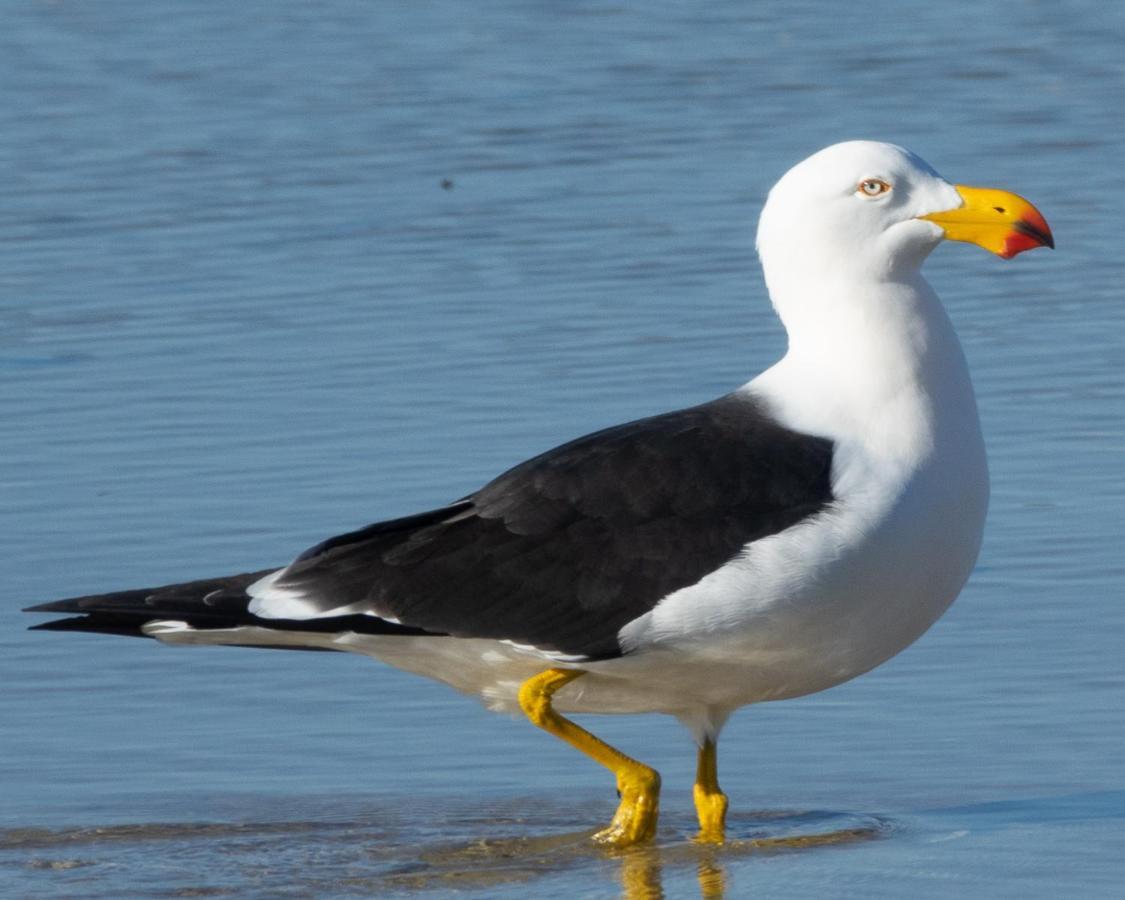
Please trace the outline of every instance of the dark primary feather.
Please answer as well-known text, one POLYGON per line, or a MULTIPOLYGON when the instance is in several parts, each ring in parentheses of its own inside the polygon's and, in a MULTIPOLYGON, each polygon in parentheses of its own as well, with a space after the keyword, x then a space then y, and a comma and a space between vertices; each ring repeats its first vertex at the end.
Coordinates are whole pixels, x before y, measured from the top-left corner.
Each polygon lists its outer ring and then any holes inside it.
MULTIPOLYGON (((426 634, 422 630, 393 624, 370 616, 348 615, 325 617, 309 621, 260 619, 248 611, 249 596, 245 593, 245 587, 276 570, 269 569, 256 572, 150 588, 71 598, 28 607, 25 612, 62 613, 75 614, 70 618, 58 619, 34 626, 30 630, 80 631, 142 637, 141 625, 158 620, 184 621, 199 630, 232 628, 244 625, 267 625, 275 629, 320 633, 337 633, 343 631, 377 634, 426 634)), ((288 645, 284 649, 301 649, 288 645)), ((257 641, 253 646, 265 646, 257 641)))
POLYGON ((502 639, 589 659, 619 656, 618 631, 671 592, 694 583, 732 558, 749 542, 780 531, 823 509, 830 501, 831 442, 785 429, 748 396, 733 394, 702 405, 617 426, 572 441, 516 466, 468 497, 445 508, 376 524, 330 539, 305 552, 282 574, 275 587, 296 590, 312 609, 326 613, 346 606, 347 614, 309 620, 267 619, 248 613, 245 588, 270 570, 155 589, 81 598, 31 608, 37 612, 85 613, 88 618, 48 623, 37 627, 137 633, 142 622, 163 618, 184 620, 201 629, 245 624, 317 632, 345 630, 386 634, 434 634, 502 639))

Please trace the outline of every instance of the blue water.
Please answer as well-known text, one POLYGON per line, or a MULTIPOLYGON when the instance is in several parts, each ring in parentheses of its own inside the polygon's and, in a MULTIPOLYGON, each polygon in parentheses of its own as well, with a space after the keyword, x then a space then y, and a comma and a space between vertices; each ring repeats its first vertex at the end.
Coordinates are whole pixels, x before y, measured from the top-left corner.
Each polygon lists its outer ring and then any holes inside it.
POLYGON ((0 876, 10 896, 123 897, 212 893, 242 897, 451 894, 486 897, 1119 896, 1125 872, 1125 604, 1125 301, 1121 238, 1125 7, 1091 3, 744 3, 326 3, 70 2, 8 2, 0 35, 0 580, 0 876), (604 425, 707 399, 749 379, 784 349, 752 253, 753 225, 766 189, 791 164, 822 145, 859 136, 906 143, 955 181, 1010 188, 1031 198, 1049 219, 1060 247, 1005 263, 965 244, 939 248, 927 270, 957 324, 974 372, 992 462, 993 502, 981 564, 958 604, 920 643, 869 676, 820 695, 740 712, 725 732, 719 759, 740 846, 712 853, 688 846, 693 749, 676 723, 652 717, 594 719, 597 730, 665 775, 662 833, 654 850, 617 855, 588 850, 578 833, 609 818, 615 799, 606 773, 523 722, 495 716, 444 689, 355 657, 215 648, 190 651, 110 637, 28 633, 19 606, 60 597, 279 564, 326 535, 456 498, 523 457, 604 425), (753 837, 826 832, 851 835, 837 845, 758 851, 753 837))

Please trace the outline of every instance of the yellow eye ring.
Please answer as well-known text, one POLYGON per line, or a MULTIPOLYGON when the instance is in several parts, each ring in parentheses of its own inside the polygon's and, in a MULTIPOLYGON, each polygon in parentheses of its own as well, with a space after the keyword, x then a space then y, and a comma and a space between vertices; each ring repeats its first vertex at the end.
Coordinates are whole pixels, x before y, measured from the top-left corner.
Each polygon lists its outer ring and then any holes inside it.
POLYGON ((873 198, 881 196, 891 191, 892 186, 884 180, 876 178, 868 178, 860 182, 857 188, 857 192, 867 197, 873 198))

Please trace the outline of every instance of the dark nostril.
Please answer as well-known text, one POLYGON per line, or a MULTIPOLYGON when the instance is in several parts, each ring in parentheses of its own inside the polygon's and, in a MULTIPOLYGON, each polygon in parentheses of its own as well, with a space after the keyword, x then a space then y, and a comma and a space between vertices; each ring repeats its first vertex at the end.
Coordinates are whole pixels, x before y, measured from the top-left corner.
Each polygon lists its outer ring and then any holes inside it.
POLYGON ((1002 214, 1006 212, 1006 208, 999 206, 994 206, 993 209, 997 212, 1002 214))

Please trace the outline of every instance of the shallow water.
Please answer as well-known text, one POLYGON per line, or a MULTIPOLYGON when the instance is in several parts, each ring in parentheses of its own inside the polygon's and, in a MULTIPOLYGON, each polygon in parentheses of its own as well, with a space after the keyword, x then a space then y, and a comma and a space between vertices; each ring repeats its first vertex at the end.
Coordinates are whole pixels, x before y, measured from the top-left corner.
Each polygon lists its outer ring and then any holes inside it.
MULTIPOLYGON (((305 802, 307 819, 246 821, 235 824, 149 824, 60 830, 16 829, 0 835, 0 855, 22 857, 33 872, 50 872, 55 886, 81 891, 97 886, 107 868, 133 872, 126 890, 142 895, 156 892, 178 896, 255 893, 271 896, 415 896, 421 893, 478 891, 490 896, 572 896, 576 885, 611 887, 632 900, 642 900, 692 886, 708 897, 722 896, 734 887, 731 870, 752 858, 766 860, 816 849, 841 848, 889 838, 896 825, 873 817, 814 811, 774 811, 732 818, 733 839, 721 849, 698 845, 684 838, 665 838, 655 845, 620 851, 598 850, 589 840, 590 830, 575 830, 577 815, 600 813, 592 803, 544 809, 540 798, 523 798, 481 811, 457 808, 448 802, 415 807, 410 816, 381 804, 342 811, 337 797, 322 802, 329 810, 317 818, 314 803, 305 802), (468 842, 451 840, 452 831, 474 835, 468 842), (434 820, 420 826, 419 817, 434 820)), ((691 823, 672 820, 686 835, 691 823)))
POLYGON ((1093 3, 941 4, 904 13, 901 3, 861 3, 842 15, 821 4, 473 4, 243 4, 157 3, 11 3, 0 38, 0 158, 7 173, 0 210, 0 578, 0 873, 11 896, 351 895, 588 896, 1118 896, 1125 871, 1123 745, 1125 309, 1120 237, 1124 11, 1093 3), (590 850, 581 838, 613 813, 613 788, 606 774, 539 732, 432 685, 354 657, 226 649, 172 650, 147 641, 24 632, 28 602, 280 563, 326 535, 459 497, 513 462, 587 430, 716 396, 768 365, 784 347, 752 255, 753 223, 767 187, 793 162, 826 143, 859 135, 908 144, 954 181, 1009 187, 1033 199, 1050 220, 1060 247, 1004 263, 964 244, 941 247, 927 268, 960 330, 974 373, 992 460, 993 502, 982 562, 959 603, 919 644, 867 677, 823 694, 739 713, 725 732, 719 755, 736 841, 716 852, 689 843, 693 750, 678 724, 655 717, 589 719, 591 728, 661 769, 667 786, 657 847, 626 855, 590 850), (838 843, 769 841, 794 835, 848 834, 838 843))

